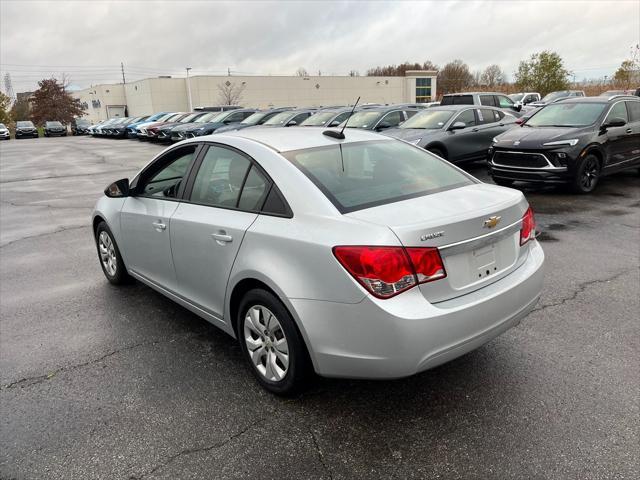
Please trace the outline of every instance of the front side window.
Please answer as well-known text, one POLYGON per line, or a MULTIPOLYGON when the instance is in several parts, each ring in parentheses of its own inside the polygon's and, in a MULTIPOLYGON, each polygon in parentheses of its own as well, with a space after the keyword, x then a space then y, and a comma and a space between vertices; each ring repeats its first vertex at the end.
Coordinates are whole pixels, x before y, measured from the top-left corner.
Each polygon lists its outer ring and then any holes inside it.
POLYGON ((440 110, 430 109, 421 112, 405 122, 398 128, 407 129, 439 129, 443 128, 447 121, 451 118, 454 113, 452 110, 440 110))
POLYGON ((233 150, 216 146, 210 146, 204 158, 196 176, 190 198, 192 202, 212 206, 231 208, 237 207, 243 185, 251 164, 248 158, 233 150))
POLYGON ((181 183, 193 158, 197 146, 191 146, 178 149, 167 153, 166 156, 157 161, 163 165, 160 169, 152 173, 150 178, 143 183, 141 196, 146 196, 162 198, 175 198, 181 183))
POLYGON ((387 125, 391 127, 397 126, 404 121, 404 118, 401 111, 394 111, 396 112, 391 112, 384 116, 381 120, 379 125, 387 125))
POLYGON ((469 109, 460 113, 455 119, 453 123, 461 122, 465 124, 465 127, 476 126, 476 121, 473 109, 469 109))
POLYGON ((615 118, 622 119, 627 122, 628 120, 627 110, 624 102, 618 102, 612 107, 605 120, 605 124, 606 123, 615 118))
MULTIPOLYGON (((310 117, 310 113, 307 112, 296 115, 291 121, 296 123, 295 124, 295 125, 299 125, 305 120, 310 117)), ((287 126, 289 122, 287 122, 287 126)))
POLYGON ((396 140, 349 143, 289 152, 284 155, 311 180, 343 214, 353 211, 425 195, 474 183, 471 179, 444 161, 426 151, 396 140))

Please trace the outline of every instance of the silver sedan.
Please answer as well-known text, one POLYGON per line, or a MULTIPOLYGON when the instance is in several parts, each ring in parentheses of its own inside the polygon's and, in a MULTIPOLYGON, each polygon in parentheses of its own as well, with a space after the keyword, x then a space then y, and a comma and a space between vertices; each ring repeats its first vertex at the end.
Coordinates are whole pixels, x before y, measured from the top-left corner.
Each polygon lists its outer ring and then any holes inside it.
POLYGON ((518 323, 535 305, 542 289, 544 253, 535 238, 534 215, 521 192, 483 183, 424 149, 367 131, 347 130, 345 139, 325 135, 320 128, 247 129, 178 143, 155 158, 131 180, 122 179, 109 186, 93 211, 93 224, 100 263, 108 280, 117 285, 137 278, 237 338, 253 373, 261 385, 273 393, 289 394, 300 389, 314 372, 324 376, 385 379, 407 376, 439 365, 476 348, 518 323))

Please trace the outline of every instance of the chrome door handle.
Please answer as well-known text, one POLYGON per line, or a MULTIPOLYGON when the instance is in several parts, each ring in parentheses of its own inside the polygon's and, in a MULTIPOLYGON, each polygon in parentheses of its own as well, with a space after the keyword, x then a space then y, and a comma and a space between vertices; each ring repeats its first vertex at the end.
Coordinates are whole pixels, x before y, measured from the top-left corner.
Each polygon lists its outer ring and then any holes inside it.
POLYGON ((157 231, 162 231, 166 230, 166 225, 161 221, 155 221, 157 222, 152 222, 152 224, 157 231))
POLYGON ((223 245, 223 244, 232 242, 233 238, 232 236, 228 235, 224 232, 220 232, 222 233, 212 234, 211 236, 217 243, 223 245))
POLYGON ((473 127, 472 132, 477 132, 480 130, 478 128, 474 128, 473 127))
POLYGON ((633 132, 631 128, 627 128, 629 129, 626 129, 626 133, 629 134, 631 134, 633 132))

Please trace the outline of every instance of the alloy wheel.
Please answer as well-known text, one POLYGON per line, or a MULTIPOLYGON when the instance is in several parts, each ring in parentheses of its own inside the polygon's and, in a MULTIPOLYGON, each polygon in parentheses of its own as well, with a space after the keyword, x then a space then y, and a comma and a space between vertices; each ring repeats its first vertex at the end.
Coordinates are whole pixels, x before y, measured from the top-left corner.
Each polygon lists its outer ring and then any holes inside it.
POLYGON ((244 337, 250 358, 254 366, 261 376, 270 381, 277 382, 283 379, 288 371, 290 358, 287 340, 282 326, 274 314, 266 307, 259 305, 249 307, 244 320, 244 337))
POLYGON ((595 158, 590 157, 585 160, 585 164, 583 168, 581 177, 580 182, 585 191, 590 191, 594 187, 598 177, 598 164, 595 158))
POLYGON ((98 244, 100 256, 102 264, 109 276, 114 277, 117 271, 117 260, 114 243, 109 235, 106 231, 101 231, 99 237, 98 244))

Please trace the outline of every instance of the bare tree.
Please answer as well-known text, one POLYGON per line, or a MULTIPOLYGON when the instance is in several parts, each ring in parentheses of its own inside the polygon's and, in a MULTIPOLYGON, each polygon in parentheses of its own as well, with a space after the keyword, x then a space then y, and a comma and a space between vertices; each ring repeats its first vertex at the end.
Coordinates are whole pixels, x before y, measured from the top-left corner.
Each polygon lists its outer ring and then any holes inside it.
POLYGON ((305 77, 309 76, 308 72, 304 67, 300 67, 296 72, 296 75, 300 77, 305 77))
POLYGON ((438 88, 444 93, 453 93, 460 92, 472 85, 474 80, 473 76, 470 72, 467 64, 458 59, 445 65, 438 74, 438 88))
POLYGON ((355 77, 360 76, 360 75, 359 71, 355 70, 350 70, 349 72, 349 76, 351 77, 355 77))
POLYGON ((245 84, 237 85, 233 82, 227 80, 223 83, 217 85, 219 92, 219 97, 221 105, 239 105, 242 100, 242 95, 245 89, 245 84))
POLYGON ((503 83, 504 83, 504 75, 500 67, 496 64, 492 64, 486 68, 482 74, 481 79, 482 83, 490 87, 494 87, 503 83))

